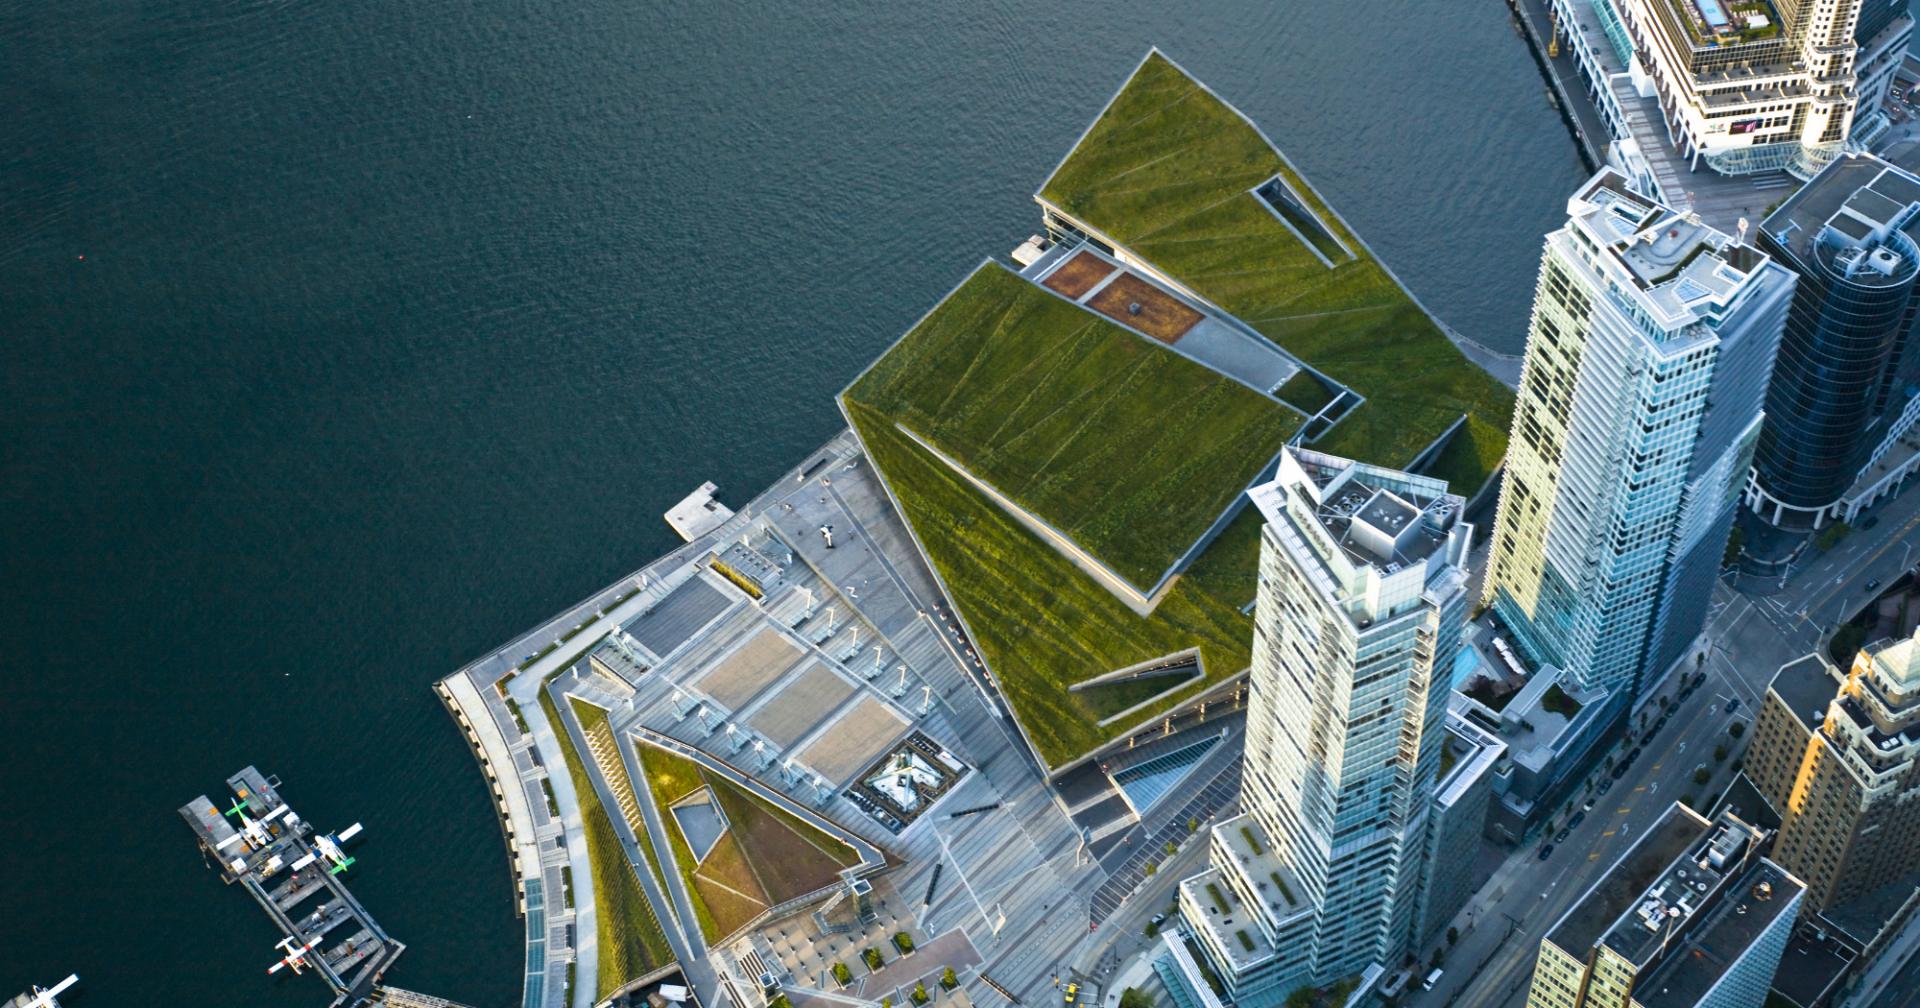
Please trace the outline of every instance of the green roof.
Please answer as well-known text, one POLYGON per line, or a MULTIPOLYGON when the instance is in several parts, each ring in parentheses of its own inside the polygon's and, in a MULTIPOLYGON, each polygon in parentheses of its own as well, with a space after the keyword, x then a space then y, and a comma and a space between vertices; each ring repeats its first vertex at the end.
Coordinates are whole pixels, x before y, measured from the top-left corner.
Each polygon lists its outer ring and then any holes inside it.
POLYGON ((1041 288, 996 263, 983 264, 854 383, 843 395, 909 432, 1067 538, 1144 594, 1193 546, 1278 453, 1303 418, 1278 402, 1041 288))
POLYGON ((1250 662, 1251 622, 1240 610, 1254 595, 1260 530, 1259 511, 1245 508, 1195 563, 1176 578, 1150 616, 1139 615, 896 427, 891 419, 858 402, 842 400, 846 414, 970 633, 970 637, 1020 724, 1045 763, 1060 766, 1241 671, 1250 662), (1132 718, 1101 726, 1096 695, 1068 690, 1077 681, 1198 646, 1206 676, 1132 718))
POLYGON ((1146 59, 1040 190, 1039 198, 1153 265, 1156 269, 1248 324, 1280 346, 1368 400, 1312 444, 1316 449, 1388 466, 1405 467, 1464 414, 1469 420, 1427 471, 1448 479, 1454 492, 1470 497, 1480 488, 1504 452, 1513 396, 1509 390, 1461 354, 1434 322, 1250 122, 1156 50, 1146 59), (1252 190, 1277 175, 1352 255, 1329 266, 1252 190))
MULTIPOLYGON (((1302 417, 1273 399, 989 262, 977 269, 844 392, 840 404, 1027 736, 1047 763, 1058 767, 1184 704, 1248 666, 1260 535, 1259 514, 1246 508, 1166 588, 1145 617, 1009 510, 1017 507, 1137 588, 1148 589, 1212 527, 1301 425, 1302 417), (1071 691, 1075 683, 1194 647, 1205 673, 1125 716, 1110 713, 1134 702, 1138 684, 1071 691)), ((1148 58, 1039 195, 1368 399, 1315 444, 1316 448, 1402 468, 1465 414, 1470 419, 1425 468, 1471 495, 1504 451, 1510 393, 1467 360, 1245 120, 1155 52, 1148 58), (1250 190, 1279 173, 1307 210, 1290 209, 1295 228, 1328 230, 1313 236, 1332 268, 1250 190)))

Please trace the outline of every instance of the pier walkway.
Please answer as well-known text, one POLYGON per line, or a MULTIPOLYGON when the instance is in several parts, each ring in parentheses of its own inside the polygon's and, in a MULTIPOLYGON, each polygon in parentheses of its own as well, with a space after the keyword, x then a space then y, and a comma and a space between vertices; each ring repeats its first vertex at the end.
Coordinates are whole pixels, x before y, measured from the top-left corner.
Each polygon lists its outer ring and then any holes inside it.
POLYGON ((354 1008, 373 995, 383 974, 405 950, 405 945, 389 937, 337 878, 351 862, 333 836, 321 836, 283 801, 277 790, 280 783, 249 766, 227 780, 233 795, 232 807, 224 810, 202 795, 177 810, 191 827, 206 858, 228 884, 239 883, 265 911, 285 937, 276 950, 283 962, 271 968, 313 969, 335 993, 334 1008, 354 1008), (329 942, 330 934, 348 928, 345 938, 329 942), (306 906, 315 898, 323 898, 309 915, 306 906))

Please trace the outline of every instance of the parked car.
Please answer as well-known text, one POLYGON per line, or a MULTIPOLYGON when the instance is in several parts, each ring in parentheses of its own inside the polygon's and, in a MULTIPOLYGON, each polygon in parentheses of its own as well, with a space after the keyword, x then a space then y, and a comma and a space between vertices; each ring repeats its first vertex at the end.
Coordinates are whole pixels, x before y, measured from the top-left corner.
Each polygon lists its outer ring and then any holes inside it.
POLYGON ((1869 530, 1875 527, 1879 521, 1879 517, 1876 515, 1865 518, 1860 524, 1860 528, 1864 530, 1869 530))
POLYGON ((1729 699, 1723 708, 1723 712, 1727 713, 1731 713, 1738 709, 1740 702, 1739 698, 1735 697, 1729 699))
POLYGON ((1554 844, 1564 843, 1569 835, 1571 826, 1565 827, 1554 837, 1554 844))
POLYGON ((1569 830, 1578 826, 1584 821, 1585 815, 1585 809, 1591 809, 1592 803, 1588 802, 1585 808, 1580 812, 1575 813, 1573 817, 1569 820, 1568 827, 1569 830))
MULTIPOLYGON (((1598 793, 1603 796, 1609 791, 1611 786, 1614 781, 1613 779, 1602 780, 1598 793)), ((1615 780, 1619 776, 1616 773, 1615 780)))
POLYGON ((1865 585, 1865 589, 1870 592, 1878 589, 1881 585, 1881 581, 1878 579, 1869 579, 1865 585))
POLYGON ((1549 843, 1540 848, 1538 855, 1539 860, 1543 861, 1550 858, 1555 848, 1554 843, 1549 843))
MULTIPOLYGON (((1585 802, 1582 809, 1582 813, 1592 810, 1595 804, 1594 800, 1590 799, 1585 802)), ((1581 816, 1576 816, 1576 822, 1580 817, 1581 816)), ((1602 790, 1604 793, 1604 784, 1602 790)))

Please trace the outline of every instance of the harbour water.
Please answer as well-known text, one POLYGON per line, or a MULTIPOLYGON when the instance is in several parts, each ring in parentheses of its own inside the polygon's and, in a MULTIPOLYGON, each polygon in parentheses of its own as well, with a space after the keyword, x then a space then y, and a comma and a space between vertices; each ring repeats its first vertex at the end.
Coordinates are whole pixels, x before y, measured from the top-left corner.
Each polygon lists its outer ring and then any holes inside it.
POLYGON ((241 892, 218 885, 173 809, 241 765, 285 776, 300 814, 326 828, 364 821, 353 891, 408 950, 392 980, 489 1007, 517 999, 522 954, 499 831, 471 756, 429 689, 430 682, 672 544, 660 512, 706 478, 738 502, 839 427, 830 395, 982 257, 1003 254, 1037 227, 1030 195, 1150 43, 1159 45, 1261 124, 1431 308, 1456 329, 1498 350, 1519 350, 1543 232, 1582 173, 1571 143, 1500 2, 1395 5, 1366 12, 1340 0, 925 4, 625 3, 218 0, 205 3, 0 0, 0 549, 5 655, 0 991, 80 972, 91 1005, 322 1005, 326 994, 308 978, 266 977, 277 935, 241 892))

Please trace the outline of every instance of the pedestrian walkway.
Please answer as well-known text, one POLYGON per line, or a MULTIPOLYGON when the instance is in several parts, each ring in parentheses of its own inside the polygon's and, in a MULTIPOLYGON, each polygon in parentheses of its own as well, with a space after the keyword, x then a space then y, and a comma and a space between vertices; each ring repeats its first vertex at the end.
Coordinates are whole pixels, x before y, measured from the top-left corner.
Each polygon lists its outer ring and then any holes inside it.
MULTIPOLYGON (((531 757, 533 739, 521 733, 513 713, 489 679, 477 684, 469 674, 457 674, 440 683, 441 694, 465 732, 490 782, 508 845, 526 922, 525 977, 522 1008, 564 1008, 567 974, 575 952, 564 943, 568 928, 581 918, 562 898, 547 898, 566 892, 561 867, 569 863, 563 824, 554 817, 544 797, 545 769, 531 757)), ((576 894, 590 903, 590 891, 576 894)))

